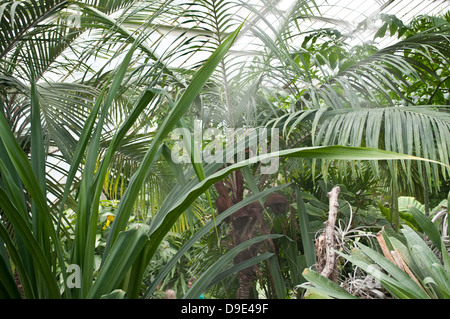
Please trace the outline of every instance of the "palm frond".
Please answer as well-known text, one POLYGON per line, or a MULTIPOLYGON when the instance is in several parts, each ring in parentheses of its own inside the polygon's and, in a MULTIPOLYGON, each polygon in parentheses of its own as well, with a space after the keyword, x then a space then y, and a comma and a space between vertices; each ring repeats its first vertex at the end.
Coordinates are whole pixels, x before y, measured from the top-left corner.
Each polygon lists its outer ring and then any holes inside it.
POLYGON ((110 14, 124 8, 128 7, 132 4, 136 2, 136 0, 117 0, 113 1, 107 0, 88 0, 82 2, 85 3, 89 5, 97 8, 103 12, 107 14, 110 14))
POLYGON ((46 19, 66 6, 68 2, 67 0, 59 0, 41 1, 30 0, 26 1, 0 1, 0 59, 2 58, 17 45, 30 30, 46 19))
MULTIPOLYGON (((448 165, 450 157, 450 119, 448 106, 422 106, 403 106, 372 108, 346 108, 342 109, 324 108, 312 110, 304 110, 285 115, 269 122, 267 126, 277 126, 288 141, 290 136, 300 129, 304 131, 309 129, 312 136, 312 144, 317 146, 321 145, 339 145, 376 148, 432 159, 448 165)), ((441 180, 446 180, 450 173, 448 166, 440 169, 437 165, 426 163, 417 163, 413 165, 410 161, 402 162, 397 170, 403 172, 405 188, 413 189, 415 183, 422 185, 426 183, 429 188, 439 189, 441 180)), ((370 163, 374 173, 379 177, 382 163, 370 163)))

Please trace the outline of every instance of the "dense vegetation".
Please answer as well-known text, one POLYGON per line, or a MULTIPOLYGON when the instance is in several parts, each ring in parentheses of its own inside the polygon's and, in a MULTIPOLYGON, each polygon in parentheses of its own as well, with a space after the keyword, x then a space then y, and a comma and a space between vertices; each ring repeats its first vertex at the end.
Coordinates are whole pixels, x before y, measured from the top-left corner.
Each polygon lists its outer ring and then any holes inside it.
MULTIPOLYGON (((275 28, 263 13, 238 0, 200 0, 185 4, 176 1, 38 1, 0 1, 0 298, 165 298, 164 290, 173 289, 180 298, 280 298, 450 298, 449 222, 450 180, 450 14, 437 17, 419 16, 407 24, 390 15, 378 15, 379 29, 371 41, 359 42, 335 28, 303 29, 300 22, 309 20, 315 1, 296 1, 285 13, 267 6, 282 22, 275 28), (337 221, 334 230, 336 258, 332 276, 320 275, 320 241, 330 209, 329 192, 339 186, 337 221), (252 128, 265 134, 255 149, 249 135, 242 147, 229 148, 227 131, 252 128), (233 44, 249 33, 257 39, 255 53, 245 60, 233 50, 233 44), (391 37, 392 44, 381 48, 379 41, 391 37), (196 139, 195 131, 204 137, 203 144, 196 139), (276 165, 276 169, 267 171, 267 163, 276 165), (188 290, 188 280, 196 279, 188 290)), ((361 22, 359 31, 369 26, 361 22)))

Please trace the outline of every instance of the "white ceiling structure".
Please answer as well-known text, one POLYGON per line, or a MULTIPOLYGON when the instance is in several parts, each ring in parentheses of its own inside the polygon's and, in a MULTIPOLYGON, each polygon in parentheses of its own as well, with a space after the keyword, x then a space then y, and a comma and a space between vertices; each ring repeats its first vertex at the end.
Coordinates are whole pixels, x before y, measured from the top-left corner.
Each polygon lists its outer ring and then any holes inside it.
MULTIPOLYGON (((229 9, 235 11, 236 21, 242 21, 246 19, 245 25, 229 53, 234 55, 251 57, 258 54, 261 47, 261 41, 256 37, 252 28, 263 31, 267 34, 274 34, 285 20, 287 15, 291 14, 293 7, 298 7, 303 4, 308 7, 305 18, 298 20, 300 28, 303 32, 325 28, 331 28, 339 30, 342 34, 351 35, 354 40, 353 44, 359 44, 373 40, 374 35, 381 26, 380 14, 394 15, 407 25, 414 17, 421 15, 440 15, 450 10, 450 1, 446 0, 317 0, 301 0, 297 1, 287 0, 241 0, 243 4, 229 9), (366 27, 363 31, 357 27, 362 23, 366 23, 366 27)), ((176 25, 184 18, 176 18, 170 26, 161 23, 158 27, 158 31, 161 36, 166 36, 170 29, 169 39, 173 39, 182 32, 187 32, 186 37, 195 34, 200 37, 209 37, 208 31, 200 28, 187 31, 185 23, 182 27, 176 25)), ((388 45, 397 39, 388 37, 382 40, 378 39, 381 47, 388 45)), ((186 4, 181 0, 178 4, 186 9, 196 5, 186 4)), ((192 57, 184 57, 182 64, 192 57)))
MULTIPOLYGON (((334 28, 340 31, 344 34, 350 34, 357 40, 361 42, 372 40, 375 33, 380 27, 381 23, 378 17, 382 14, 394 15, 406 24, 419 15, 438 15, 443 14, 450 10, 450 1, 446 0, 337 0, 317 0, 313 1, 306 1, 310 8, 309 14, 311 19, 305 19, 301 22, 300 27, 302 31, 315 30, 323 28, 334 28), (368 27, 363 31, 357 31, 358 25, 364 22, 368 27), (312 6, 313 2, 317 6, 312 6)), ((285 14, 287 14, 295 1, 289 0, 273 0, 269 1, 249 1, 254 3, 254 8, 261 14, 251 13, 248 20, 255 24, 259 23, 262 29, 266 31, 270 28, 265 25, 260 16, 264 16, 276 28, 278 24, 282 23, 285 14)), ((237 43, 241 45, 244 52, 253 45, 250 37, 245 40, 241 39, 237 43)), ((384 43, 387 45, 390 41, 384 43)))
MULTIPOLYGON (((237 25, 245 20, 244 25, 237 39, 228 53, 242 60, 248 60, 261 53, 262 47, 262 42, 255 33, 259 32, 274 37, 289 15, 295 14, 300 17, 302 10, 293 10, 303 7, 304 17, 296 19, 297 36, 292 38, 291 45, 295 47, 296 43, 302 43, 302 37, 309 31, 324 29, 335 29, 353 39, 350 44, 355 45, 373 41, 376 31, 383 25, 379 17, 383 14, 393 15, 406 24, 419 15, 439 15, 450 11, 450 0, 294 0, 232 0, 239 5, 227 7, 233 16, 235 26, 222 35, 224 37, 235 29, 237 25), (365 29, 357 28, 361 23, 366 25, 365 29), (298 35, 298 29, 303 33, 298 35)), ((124 26, 133 32, 137 29, 152 33, 148 38, 147 46, 159 56, 163 55, 169 51, 177 51, 186 39, 193 38, 206 40, 212 36, 212 30, 208 30, 202 22, 202 14, 194 21, 188 16, 183 16, 183 11, 196 10, 201 13, 204 8, 195 0, 188 3, 184 0, 172 0, 173 8, 170 14, 157 18, 148 25, 149 13, 145 11, 145 1, 141 12, 135 6, 132 10, 135 21, 140 21, 145 25, 144 29, 134 22, 129 25, 125 21, 124 26)), ((189 67, 208 57, 211 51, 203 51, 201 47, 195 54, 183 55, 170 61, 169 65, 173 67, 189 67)), ((388 36, 382 39, 377 39, 379 47, 387 46, 398 39, 388 36)), ((104 65, 105 60, 94 58, 91 65, 94 69, 98 69, 104 65)), ((106 68, 115 68, 120 59, 106 68)), ((87 33, 85 37, 91 37, 92 33, 87 33)))

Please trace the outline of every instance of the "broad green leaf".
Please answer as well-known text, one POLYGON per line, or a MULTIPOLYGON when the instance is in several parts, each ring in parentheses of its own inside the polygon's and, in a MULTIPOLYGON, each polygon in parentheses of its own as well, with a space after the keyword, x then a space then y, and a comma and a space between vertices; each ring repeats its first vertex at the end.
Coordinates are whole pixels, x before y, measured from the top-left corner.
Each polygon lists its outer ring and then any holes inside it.
POLYGON ((429 297, 408 275, 393 264, 382 255, 367 247, 358 242, 358 245, 366 256, 370 258, 373 262, 368 261, 341 253, 342 252, 336 252, 340 255, 365 271, 377 280, 391 292, 399 298, 412 299, 428 299, 429 297), (378 266, 386 270, 392 277, 385 274, 378 268, 378 266))
MULTIPOLYGON (((402 284, 405 288, 404 290, 413 292, 413 295, 421 296, 421 298, 428 298, 424 293, 422 289, 411 278, 408 274, 399 268, 382 255, 370 248, 366 246, 361 243, 357 243, 358 246, 362 251, 365 254, 381 267, 386 270, 386 272, 396 279, 397 282, 402 284)), ((376 269, 372 269, 372 275, 377 278, 381 281, 385 280, 386 276, 376 269), (378 275, 378 277, 375 276, 378 275)))
MULTIPOLYGON (((420 281, 430 298, 448 298, 450 285, 450 280, 445 269, 446 265, 446 257, 448 260, 448 254, 445 247, 443 256, 444 266, 440 263, 423 239, 415 232, 406 225, 402 230, 405 235, 407 242, 407 246, 392 236, 390 240, 394 248, 413 273, 417 280, 420 281)), ((417 212, 417 214, 424 214, 420 212, 417 212)))
POLYGON ((330 297, 340 299, 359 299, 352 295, 345 290, 336 283, 329 279, 310 269, 306 268, 302 274, 304 277, 310 284, 305 283, 299 286, 299 287, 307 289, 311 291, 319 294, 323 294, 330 297))
POLYGON ((412 256, 410 251, 407 246, 394 237, 389 237, 390 241, 392 244, 394 249, 398 252, 399 252, 402 259, 410 269, 417 278, 422 278, 424 277, 423 273, 414 260, 412 256))
MULTIPOLYGON (((278 156, 283 157, 297 157, 323 159, 346 160, 353 160, 357 161, 362 160, 417 160, 439 164, 450 168, 450 166, 436 161, 418 157, 394 152, 371 148, 357 147, 348 147, 336 145, 324 147, 319 146, 313 147, 282 150, 278 152, 278 156)), ((261 160, 268 156, 266 155, 262 155, 261 160)), ((277 154, 270 154, 271 157, 277 154)))
POLYGON ((449 299, 450 297, 450 278, 446 273, 444 269, 441 264, 433 264, 430 270, 433 276, 433 278, 437 286, 438 290, 439 297, 442 298, 449 299))
POLYGON ((99 298, 106 294, 110 294, 117 286, 129 270, 134 261, 138 256, 148 240, 148 238, 143 228, 139 226, 120 233, 101 269, 98 276, 88 294, 86 298, 99 298))
POLYGON ((416 207, 413 206, 409 208, 409 210, 414 218, 428 237, 429 237, 435 246, 440 250, 441 246, 441 236, 437 228, 433 223, 423 212, 419 211, 416 207))
POLYGON ((412 250, 411 255, 414 259, 425 275, 427 275, 431 265, 436 264, 440 264, 438 259, 425 242, 420 236, 409 227, 405 225, 401 230, 405 236, 408 243, 408 247, 412 250))

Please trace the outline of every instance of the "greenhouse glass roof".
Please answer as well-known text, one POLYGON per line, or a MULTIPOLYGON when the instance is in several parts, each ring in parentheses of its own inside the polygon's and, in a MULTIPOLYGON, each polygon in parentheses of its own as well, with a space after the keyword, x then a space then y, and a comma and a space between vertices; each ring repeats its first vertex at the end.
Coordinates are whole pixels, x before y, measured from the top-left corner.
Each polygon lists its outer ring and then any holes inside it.
MULTIPOLYGON (((232 15, 233 26, 245 20, 244 26, 229 53, 244 60, 252 58, 260 53, 262 47, 261 34, 268 35, 275 39, 288 17, 294 14, 298 14, 297 25, 291 26, 297 30, 292 36, 292 48, 296 47, 305 35, 314 30, 325 29, 334 29, 351 38, 350 43, 355 45, 374 41, 374 36, 389 16, 394 16, 406 25, 416 17, 422 15, 438 15, 446 13, 450 8, 450 1, 442 0, 368 0, 364 1, 338 0, 295 1, 287 0, 249 0, 239 2, 234 6, 227 7, 227 12, 232 15)), ((166 52, 170 46, 173 50, 184 41, 195 38, 205 46, 208 42, 212 31, 208 27, 208 23, 202 23, 202 14, 203 7, 194 2, 190 4, 176 0, 179 10, 176 14, 176 18, 165 16, 151 25, 158 31, 151 37, 149 46, 156 45, 156 52, 166 52), (200 12, 194 20, 183 14, 183 10, 200 12), (165 42, 168 46, 160 44, 165 42)), ((200 50, 194 55, 187 55, 173 60, 170 64, 176 67, 188 67, 206 57, 207 53, 200 50)), ((385 37, 377 39, 378 46, 383 47, 396 41, 396 37, 389 37, 389 29, 385 37)), ((225 36, 232 31, 233 27, 229 27, 225 36)))

